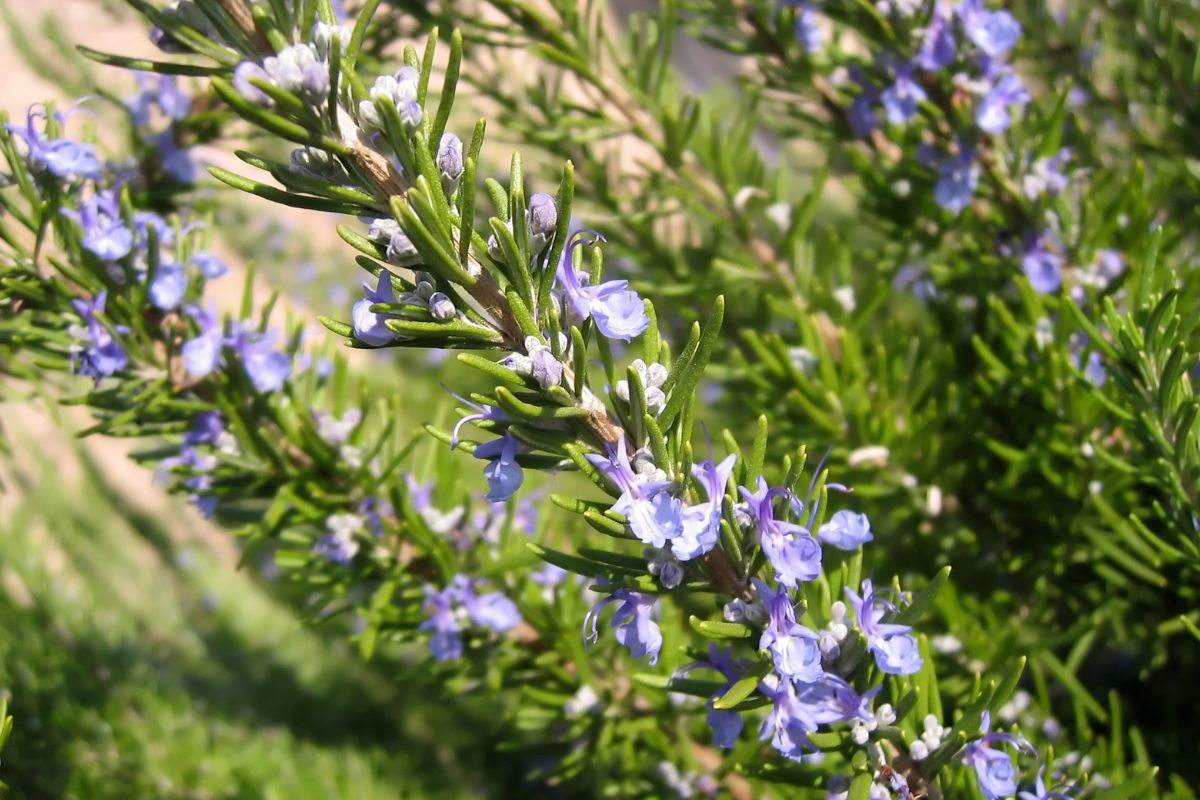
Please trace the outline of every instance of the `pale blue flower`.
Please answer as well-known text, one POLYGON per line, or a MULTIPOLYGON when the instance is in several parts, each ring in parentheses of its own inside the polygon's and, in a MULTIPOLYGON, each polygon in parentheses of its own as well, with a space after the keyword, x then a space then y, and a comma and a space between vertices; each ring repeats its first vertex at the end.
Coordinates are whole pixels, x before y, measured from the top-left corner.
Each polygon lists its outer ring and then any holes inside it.
POLYGON ((736 460, 736 455, 729 455, 718 466, 710 458, 692 467, 693 477, 704 490, 708 500, 682 509, 682 534, 670 542, 675 557, 684 562, 701 556, 712 550, 719 538, 721 513, 727 484, 736 460))
POLYGON ((274 105, 271 97, 251 82, 252 77, 268 83, 272 80, 262 66, 254 62, 246 61, 239 64, 235 69, 233 75, 233 85, 241 95, 251 102, 268 107, 274 105))
POLYGON ((870 523, 866 515, 845 510, 840 510, 832 515, 830 520, 821 525, 818 530, 817 539, 823 543, 831 545, 841 550, 852 551, 873 540, 870 523))
POLYGON ((978 183, 980 169, 975 160, 975 150, 959 141, 957 154, 942 153, 926 146, 919 147, 918 156, 921 162, 938 170, 938 175, 934 188, 934 198, 937 205, 953 214, 959 214, 970 202, 978 183))
POLYGON ((787 679, 805 683, 816 681, 824 674, 818 635, 796 621, 791 594, 784 588, 775 591, 762 581, 754 580, 759 596, 768 609, 769 619, 759 642, 759 650, 767 650, 771 653, 775 669, 787 679))
POLYGON ((883 689, 882 684, 873 688, 861 695, 845 680, 831 673, 826 673, 813 682, 796 685, 796 695, 798 703, 806 709, 806 716, 819 725, 859 719, 871 723, 875 718, 871 710, 872 699, 883 689))
MULTIPOLYGON (((93 145, 80 143, 64 138, 47 140, 34 124, 34 119, 45 119, 45 113, 31 108, 27 113, 25 127, 6 123, 5 128, 26 142, 30 164, 65 180, 99 180, 103 173, 103 166, 93 145)), ((56 113, 55 118, 64 125, 71 111, 56 113)))
POLYGON ((595 285, 583 285, 573 265, 573 255, 576 247, 604 240, 599 235, 586 231, 581 231, 565 250, 557 268, 556 278, 567 303, 580 320, 593 319, 599 332, 607 338, 629 341, 635 336, 641 334, 649 324, 642 299, 636 292, 627 288, 628 280, 611 280, 595 285), (582 237, 588 235, 596 237, 589 241, 582 237))
POLYGON ((867 641, 867 646, 874 656, 878 667, 884 672, 890 674, 913 674, 920 670, 924 662, 915 639, 910 633, 912 627, 905 625, 883 623, 882 619, 887 613, 896 611, 896 605, 876 592, 870 580, 863 580, 861 597, 847 586, 844 590, 859 626, 867 641))
POLYGON ((168 311, 177 307, 183 300, 188 287, 188 279, 184 266, 174 263, 159 263, 149 287, 149 297, 154 306, 161 310, 168 311))
POLYGON ((458 598, 476 625, 498 632, 509 630, 517 626, 523 620, 515 603, 501 593, 495 591, 477 595, 475 588, 479 581, 461 576, 456 576, 455 583, 459 590, 458 598))
POLYGON ((218 278, 226 274, 229 268, 222 259, 210 252, 206 251, 198 251, 192 254, 192 263, 197 266, 201 274, 206 280, 210 280, 218 278))
POLYGON ((181 352, 188 375, 199 378, 210 374, 216 367, 220 358, 224 342, 221 327, 216 314, 213 310, 190 306, 186 311, 196 322, 199 328, 199 334, 182 345, 181 352))
POLYGON ((157 106, 167 118, 176 120, 186 118, 190 112, 191 98, 178 87, 176 77, 169 75, 161 75, 139 71, 134 74, 140 90, 125 100, 125 104, 131 115, 135 126, 143 126, 149 124, 152 108, 157 106))
POLYGON ((1034 290, 1041 293, 1054 293, 1060 288, 1062 281, 1062 264, 1061 245, 1052 232, 1047 231, 1031 238, 1022 257, 1021 264, 1022 269, 1034 290))
POLYGON ((715 709, 714 702, 717 698, 725 694, 746 671, 750 663, 744 659, 734 659, 730 647, 720 651, 715 643, 709 643, 709 660, 693 662, 677 670, 672 677, 682 677, 696 669, 705 669, 718 672, 726 681, 723 687, 714 693, 707 703, 706 719, 713 732, 713 745, 723 749, 733 748, 744 726, 744 720, 738 712, 727 709, 715 709))
POLYGON ((916 116, 920 103, 927 99, 926 91, 913 79, 911 66, 898 71, 893 84, 882 92, 880 99, 888 121, 894 124, 904 124, 916 116))
POLYGON ((992 78, 993 83, 976 108, 975 120, 980 129, 991 134, 1000 134, 1012 125, 1011 107, 1016 106, 1023 106, 1031 100, 1031 94, 1010 67, 1005 66, 992 78))
POLYGON ((795 684, 790 680, 784 679, 778 681, 776 685, 764 680, 760 685, 760 691, 773 700, 772 709, 760 728, 760 740, 770 739, 773 747, 785 757, 800 762, 806 750, 813 752, 819 750, 808 736, 817 730, 817 724, 806 707, 797 700, 795 684))
POLYGON ((593 454, 587 454, 588 460, 605 474, 620 489, 621 494, 611 507, 613 511, 626 516, 631 531, 641 542, 660 549, 683 532, 682 507, 680 501, 664 490, 669 483, 664 480, 641 480, 633 471, 627 454, 625 440, 621 436, 615 448, 609 444, 607 457, 593 454))
POLYGON ((951 24, 943 10, 941 3, 935 3, 933 11, 923 33, 922 42, 914 63, 922 69, 932 72, 940 70, 953 64, 956 58, 956 46, 951 24))
POLYGON ((454 605, 458 591, 452 583, 443 590, 439 591, 428 585, 424 586, 425 598, 424 608, 429 617, 419 626, 419 630, 434 631, 430 641, 430 650, 434 659, 440 661, 456 659, 462 655, 463 649, 459 627, 454 609, 454 605))
POLYGON ((519 443, 509 432, 503 436, 476 447, 473 454, 476 458, 491 460, 484 470, 484 475, 490 487, 486 497, 491 502, 504 502, 511 498, 523 483, 523 470, 515 460, 519 443))
POLYGON ((72 348, 71 369, 81 375, 93 377, 97 383, 104 377, 124 369, 128 363, 125 351, 109 330, 98 321, 96 314, 103 314, 106 302, 106 292, 102 291, 91 300, 75 299, 70 302, 87 326, 76 333, 81 333, 86 345, 72 348))
POLYGON ((275 334, 258 332, 239 325, 234 335, 232 344, 238 355, 244 369, 255 389, 260 392, 273 392, 281 388, 289 376, 291 369, 290 359, 287 353, 273 348, 275 334))
POLYGON ((394 315, 373 312, 369 309, 376 303, 396 304, 396 297, 390 274, 386 269, 380 271, 374 291, 367 283, 362 283, 366 296, 355 303, 352 309, 353 336, 358 341, 364 344, 377 347, 393 342, 397 337, 396 333, 387 328, 384 322, 388 319, 395 319, 394 315))
POLYGON ((992 745, 1008 744, 1031 753, 1036 753, 1033 747, 1022 738, 1009 734, 989 732, 990 724, 990 712, 984 711, 981 726, 982 737, 968 744, 959 757, 963 763, 975 770, 981 792, 987 800, 996 800, 1013 796, 1017 791, 1017 772, 1009 753, 992 745))
POLYGON ((982 0, 963 0, 959 13, 967 37, 988 57, 995 58, 1003 55, 1015 46, 1021 35, 1021 26, 1008 11, 987 11, 982 0))
POLYGON ((80 202, 78 211, 68 208, 61 209, 61 213, 77 222, 82 228, 82 246, 102 260, 110 262, 125 257, 134 247, 134 234, 121 218, 116 187, 103 191, 96 192, 80 202))
POLYGON ((660 629, 651 617, 656 597, 619 587, 608 597, 602 600, 590 610, 584 621, 585 642, 595 642, 598 636, 597 625, 599 617, 607 606, 615 602, 620 603, 609 625, 615 629, 618 642, 628 648, 634 659, 649 657, 650 665, 656 664, 663 641, 660 629))
POLYGON ((774 499, 789 494, 784 488, 769 489, 764 479, 760 477, 758 481, 758 491, 753 493, 744 487, 740 487, 740 493, 749 506, 759 534, 761 546, 781 585, 794 589, 799 583, 814 580, 821 572, 822 555, 820 545, 803 526, 775 519, 773 505, 774 499))

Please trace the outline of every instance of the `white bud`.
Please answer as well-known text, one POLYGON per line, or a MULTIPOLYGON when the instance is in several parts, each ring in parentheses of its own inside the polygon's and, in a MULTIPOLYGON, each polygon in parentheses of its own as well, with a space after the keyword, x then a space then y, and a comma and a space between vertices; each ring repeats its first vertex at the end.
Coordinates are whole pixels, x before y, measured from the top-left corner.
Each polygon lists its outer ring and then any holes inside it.
POLYGON ((896 714, 892 704, 884 704, 876 711, 876 716, 880 723, 884 725, 892 725, 896 720, 896 714))
POLYGON ((446 294, 439 292, 435 292, 430 296, 428 301, 431 314, 435 320, 444 321, 452 319, 456 316, 457 310, 453 302, 446 294))
POLYGON ((725 604, 723 611, 723 616, 726 621, 735 623, 743 621, 746 618, 745 607, 742 600, 737 597, 725 604))
POLYGON ((909 748, 909 755, 913 761, 921 761, 928 757, 930 750, 926 744, 922 740, 917 740, 912 743, 909 748))
POLYGON ((860 720, 855 720, 852 725, 851 734, 851 738, 853 742, 859 745, 864 745, 868 742, 870 734, 865 724, 860 720))

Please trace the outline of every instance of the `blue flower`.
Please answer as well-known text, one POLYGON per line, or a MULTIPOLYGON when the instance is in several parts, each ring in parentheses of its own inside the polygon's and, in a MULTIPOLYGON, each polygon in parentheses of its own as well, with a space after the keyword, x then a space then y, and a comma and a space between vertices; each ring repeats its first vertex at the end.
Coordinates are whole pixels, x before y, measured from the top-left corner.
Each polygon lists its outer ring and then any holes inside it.
POLYGON ((935 4, 932 14, 923 34, 922 44, 913 62, 922 69, 932 72, 940 70, 953 64, 956 58, 956 46, 950 22, 943 11, 941 4, 935 4))
POLYGON ((874 656, 878 667, 887 674, 913 674, 920 670, 924 662, 915 639, 910 633, 911 626, 882 623, 882 619, 887 612, 896 610, 896 606, 875 591, 870 580, 863 580, 861 597, 848 587, 844 590, 859 626, 867 640, 867 646, 874 656))
POLYGON ((926 93, 922 87, 912 79, 912 71, 911 66, 898 71, 893 85, 884 91, 880 97, 888 121, 894 124, 905 124, 917 114, 920 102, 924 101, 927 97, 926 93))
POLYGON ((693 477, 705 491, 709 501, 685 507, 682 511, 682 534, 670 542, 675 556, 682 561, 694 559, 711 551, 719 539, 721 512, 726 487, 736 460, 736 455, 729 455, 718 465, 713 463, 712 457, 692 467, 693 477))
POLYGON ((1006 11, 989 11, 984 8, 984 0, 964 0, 958 12, 962 21, 964 31, 969 39, 988 57, 995 58, 1003 55, 1013 48, 1019 39, 1022 31, 1020 25, 1012 15, 1006 11))
POLYGON ((279 390, 288 378, 291 368, 289 355, 285 352, 273 349, 274 334, 254 331, 238 325, 232 340, 232 344, 238 355, 244 369, 255 389, 260 392, 270 392, 279 390))
POLYGON ((182 344, 181 352, 188 375, 199 378, 210 374, 217 366, 224 342, 221 327, 215 312, 210 309, 202 309, 196 306, 190 306, 185 310, 196 322, 200 330, 198 335, 182 344))
MULTIPOLYGON (((64 138, 46 140, 34 124, 34 119, 45 119, 45 113, 31 108, 27 113, 26 125, 22 127, 6 123, 5 128, 22 139, 28 147, 28 156, 31 164, 65 180, 86 179, 99 180, 103 173, 103 166, 93 145, 80 143, 64 138)), ((64 113, 56 113, 55 118, 64 125, 71 111, 64 113)))
POLYGON ((1045 231, 1030 240, 1021 261, 1022 270, 1035 291, 1042 293, 1052 293, 1060 288, 1062 281, 1062 264, 1061 245, 1051 231, 1045 231))
POLYGON ((229 268, 219 257, 212 253, 207 251, 198 251, 192 254, 192 263, 196 265, 200 271, 201 275, 207 280, 215 279, 224 275, 228 272, 229 268))
POLYGON ((853 80, 861 86, 861 91, 851 103, 847 110, 847 121, 854 135, 859 138, 867 138, 879 125, 877 114, 874 109, 874 105, 879 99, 878 89, 869 83, 863 76, 861 70, 857 67, 852 67, 850 73, 853 80))
POLYGON ((270 83, 271 79, 262 66, 254 62, 247 61, 239 64, 235 69, 233 75, 233 85, 243 97, 252 102, 268 107, 274 104, 272 98, 251 82, 251 77, 270 83))
POLYGON ((102 260, 110 262, 122 258, 133 249, 134 235, 121 218, 116 188, 95 193, 82 201, 78 211, 63 207, 61 213, 79 223, 83 231, 81 242, 84 248, 102 260))
POLYGON ((135 76, 140 90, 124 101, 131 115, 135 126, 142 126, 149 123, 152 108, 157 105, 164 115, 171 119, 183 119, 190 113, 191 99, 186 93, 179 89, 174 76, 137 72, 135 76))
POLYGON ((791 680, 778 680, 778 676, 773 676, 777 681, 764 680, 760 685, 760 691, 774 701, 772 709, 760 728, 760 740, 771 739, 772 746, 786 758, 797 761, 801 760, 806 749, 810 751, 819 750, 808 736, 818 728, 807 707, 798 701, 795 686, 791 680))
POLYGON ((462 427, 469 423, 480 421, 508 421, 508 417, 503 410, 494 406, 477 404, 447 389, 445 390, 461 403, 475 410, 476 413, 465 415, 457 422, 452 430, 449 443, 451 451, 456 449, 459 443, 459 435, 462 427))
POLYGON ((817 16, 808 2, 800 3, 795 22, 795 35, 805 52, 811 54, 819 52, 823 46, 825 35, 824 31, 817 22, 817 16))
POLYGON ((150 138, 150 143, 155 147, 164 175, 179 183, 191 183, 195 181, 197 170, 196 164, 189 150, 177 146, 175 127, 170 127, 160 134, 150 138))
POLYGON ((870 522, 865 514, 852 512, 847 510, 841 510, 833 514, 830 520, 821 525, 817 534, 818 540, 825 544, 829 544, 839 549, 850 551, 857 549, 874 538, 870 528, 870 522))
POLYGON ((1064 148, 1052 156, 1038 159, 1031 164, 1030 171, 1022 179, 1023 192, 1029 200, 1035 200, 1043 194, 1056 195, 1065 190, 1069 183, 1069 178, 1062 170, 1063 165, 1072 157, 1072 148, 1064 148))
POLYGON ((149 297, 154 306, 165 311, 172 310, 182 302, 188 287, 188 279, 184 266, 174 263, 160 263, 149 287, 149 297))
POLYGON ((719 650, 713 642, 709 644, 709 661, 694 662, 678 669, 672 677, 681 677, 696 669, 707 669, 720 673, 727 683, 707 701, 707 721, 713 732, 713 745, 725 749, 733 748, 741 733, 745 723, 740 714, 732 710, 715 708, 714 703, 717 698, 725 694, 745 672, 749 664, 745 659, 733 659, 731 649, 719 650))
POLYGON ((622 280, 606 281, 597 285, 583 285, 573 265, 573 254, 577 247, 602 241, 604 237, 582 230, 567 247, 558 265, 556 278, 566 301, 580 321, 592 318, 601 334, 607 338, 629 341, 635 336, 641 334, 649 324, 642 299, 635 291, 627 289, 628 281, 622 280), (591 235, 597 237, 589 241, 581 237, 591 235))
POLYGON ((85 346, 72 347, 71 369, 79 374, 94 378, 97 383, 104 377, 124 369, 127 364, 127 357, 124 350, 105 326, 101 325, 96 315, 103 314, 106 302, 106 292, 102 291, 90 301, 79 299, 72 300, 72 305, 85 323, 86 328, 72 329, 76 336, 86 342, 85 346))
POLYGON ((394 315, 371 312, 370 307, 376 303, 396 304, 396 297, 390 274, 387 270, 381 270, 374 290, 365 282, 363 286, 366 296, 355 303, 352 310, 353 335, 357 341, 372 346, 380 346, 390 343, 398 336, 384 325, 386 320, 395 318, 394 315))
POLYGON ((663 548, 669 541, 683 534, 682 507, 680 501, 664 490, 668 484, 666 480, 643 479, 634 473, 628 458, 625 441, 622 436, 615 447, 609 444, 607 457, 593 454, 587 454, 587 459, 617 485, 621 493, 611 510, 626 516, 631 531, 641 542, 656 548, 663 548))
POLYGON ((959 142, 957 155, 952 155, 939 152, 925 146, 920 147, 917 154, 922 162, 938 170, 938 175, 934 188, 934 198, 937 205, 953 214, 959 214, 970 202, 978 183, 979 168, 975 160, 975 150, 959 142))
POLYGON ((490 487, 486 497, 490 502, 504 502, 511 498, 523 482, 523 470, 515 460, 519 443, 510 433, 506 433, 501 437, 476 447, 473 454, 477 458, 491 460, 484 470, 484 475, 490 487))
POLYGON ((961 761, 975 770, 981 792, 987 800, 996 800, 1014 795, 1017 791, 1016 769, 1009 754, 1001 749, 992 747, 993 744, 1009 744, 1020 750, 1036 753, 1033 747, 1027 742, 1019 737, 1002 733, 990 733, 990 713, 985 711, 981 723, 981 737, 967 745, 960 756, 961 761))
POLYGON ((992 85, 978 105, 975 116, 976 124, 984 131, 991 134, 999 134, 1008 129, 1012 122, 1010 108, 1015 105, 1022 106, 1029 102, 1032 96, 1010 67, 1002 67, 994 77, 992 85))
POLYGON ((761 546, 781 585, 794 589, 799 583, 813 580, 820 574, 822 558, 820 545, 805 528, 799 525, 775 519, 773 505, 774 498, 788 495, 787 491, 779 488, 769 489, 764 479, 760 477, 758 481, 758 491, 752 494, 746 487, 740 487, 740 493, 748 504, 759 533, 761 546))
POLYGON ((424 588, 425 594, 424 608, 429 617, 419 625, 419 629, 434 632, 430 640, 430 650, 434 659, 440 661, 456 659, 462 655, 463 647, 460 635, 460 629, 454 609, 454 604, 458 594, 458 590, 453 583, 440 592, 427 584, 424 588))
POLYGON ((881 684, 861 695, 845 680, 831 673, 825 673, 817 681, 796 685, 797 702, 806 709, 806 716, 818 725, 859 719, 865 722, 871 722, 876 718, 871 710, 871 701, 883 688, 881 684))
POLYGON ((1018 793, 1019 800, 1071 800, 1071 793, 1078 789, 1073 786, 1062 786, 1052 790, 1046 789, 1043 777, 1044 767, 1038 771, 1033 789, 1024 791, 1018 793))
POLYGON ((334 514, 327 519, 326 524, 328 532, 319 538, 313 546, 313 552, 334 563, 344 565, 349 564, 360 549, 360 545, 355 536, 362 528, 364 524, 363 518, 354 514, 334 514))
POLYGON ((619 587, 608 597, 602 600, 590 610, 584 621, 585 642, 595 642, 598 636, 597 625, 599 617, 606 607, 615 602, 620 602, 610 624, 615 629, 618 642, 628 648, 634 659, 649 656, 649 664, 656 664, 663 640, 660 629, 651 617, 656 597, 619 587), (588 633, 589 622, 591 629, 588 633))
POLYGON ((455 577, 454 584, 459 590, 458 598, 476 625, 500 632, 516 627, 523 620, 515 603, 499 592, 490 592, 480 595, 475 590, 478 581, 460 575, 455 577))
POLYGON ((768 608, 769 620, 760 639, 759 649, 771 651, 775 669, 783 676, 791 680, 808 683, 815 681, 824 674, 818 635, 796 621, 792 598, 785 587, 773 592, 763 581, 755 580, 760 598, 768 608))

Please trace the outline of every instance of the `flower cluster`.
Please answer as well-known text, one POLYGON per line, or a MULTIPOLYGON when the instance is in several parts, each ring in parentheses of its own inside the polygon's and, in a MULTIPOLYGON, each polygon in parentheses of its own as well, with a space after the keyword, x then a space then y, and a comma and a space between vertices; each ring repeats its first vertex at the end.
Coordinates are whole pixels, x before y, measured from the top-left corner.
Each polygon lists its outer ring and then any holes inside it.
POLYGON ((187 184, 194 182, 196 175, 196 165, 189 150, 180 147, 181 131, 178 123, 188 117, 191 111, 191 97, 179 87, 175 77, 168 75, 155 75, 139 72, 135 74, 139 88, 138 92, 126 99, 125 103, 133 123, 148 144, 154 147, 162 173, 176 182, 187 184), (157 133, 151 130, 152 114, 155 106, 168 121, 165 128, 157 133))
POLYGON ((459 658, 463 653, 462 634, 472 625, 497 632, 508 631, 521 623, 521 615, 515 604, 500 592, 494 591, 480 594, 477 590, 482 581, 457 574, 443 590, 427 585, 425 589, 425 611, 429 617, 420 625, 421 630, 431 631, 430 652, 436 660, 443 661, 459 658))

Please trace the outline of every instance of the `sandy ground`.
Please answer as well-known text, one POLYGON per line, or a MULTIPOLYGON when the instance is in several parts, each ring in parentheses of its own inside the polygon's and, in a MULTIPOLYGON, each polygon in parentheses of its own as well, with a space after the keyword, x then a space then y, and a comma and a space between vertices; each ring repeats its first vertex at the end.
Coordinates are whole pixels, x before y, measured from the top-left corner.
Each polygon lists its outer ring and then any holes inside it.
MULTIPOLYGON (((175 521, 170 530, 177 538, 206 546, 225 564, 237 563, 237 547, 227 532, 207 522, 190 506, 169 496, 153 482, 153 473, 127 458, 130 451, 146 443, 95 436, 83 440, 82 445, 89 456, 97 461, 126 501, 145 513, 175 521)), ((27 0, 9 4, 9 9, 25 30, 38 31, 47 15, 53 15, 71 40, 100 50, 124 54, 152 56, 158 51, 147 40, 144 26, 129 18, 119 19, 94 0, 27 0)), ((41 399, 0 403, 0 419, 14 442, 35 442, 60 465, 63 481, 68 485, 79 480, 82 470, 73 453, 73 434, 91 423, 86 410, 60 407, 51 412, 41 399)), ((73 100, 30 68, 9 41, 9 30, 0 42, 0 106, 14 118, 22 117, 30 105, 52 99, 62 105, 73 100)), ((213 283, 210 294, 223 309, 231 309, 240 298, 245 268, 219 245, 215 249, 231 264, 231 274, 213 283)), ((98 79, 132 92, 134 82, 114 68, 96 66, 98 79)), ((18 451, 11 463, 0 466, 0 471, 29 469, 29 464, 18 451)), ((232 156, 205 151, 201 159, 226 165, 232 156)), ((0 493, 0 518, 5 518, 15 500, 0 493)), ((8 397, 24 393, 23 387, 8 386, 3 394, 8 397)), ((261 302, 269 295, 267 287, 258 285, 255 292, 261 302)), ((286 214, 295 225, 300 223, 300 212, 286 214)), ((150 561, 156 557, 149 545, 143 555, 150 561)), ((8 491, 13 491, 12 481, 4 481, 8 491)))

